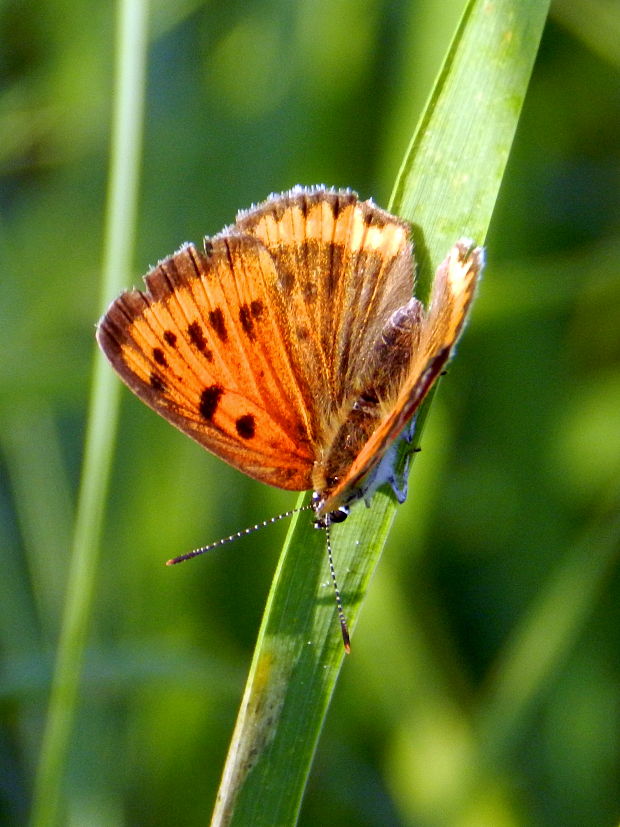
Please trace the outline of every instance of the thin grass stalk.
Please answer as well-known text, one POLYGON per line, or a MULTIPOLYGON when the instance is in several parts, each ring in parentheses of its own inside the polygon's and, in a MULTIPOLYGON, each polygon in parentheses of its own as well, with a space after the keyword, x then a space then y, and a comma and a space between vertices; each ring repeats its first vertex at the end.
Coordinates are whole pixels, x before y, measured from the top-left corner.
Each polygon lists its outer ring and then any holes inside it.
MULTIPOLYGON (((31 823, 37 827, 48 827, 59 822, 61 789, 75 717, 82 662, 92 605, 99 556, 101 529, 116 432, 120 385, 98 352, 94 364, 82 473, 72 543, 72 550, 65 606, 34 792, 31 823)), ((113 118, 100 308, 129 281, 135 231, 141 149, 146 65, 148 4, 146 0, 118 0, 113 118)))

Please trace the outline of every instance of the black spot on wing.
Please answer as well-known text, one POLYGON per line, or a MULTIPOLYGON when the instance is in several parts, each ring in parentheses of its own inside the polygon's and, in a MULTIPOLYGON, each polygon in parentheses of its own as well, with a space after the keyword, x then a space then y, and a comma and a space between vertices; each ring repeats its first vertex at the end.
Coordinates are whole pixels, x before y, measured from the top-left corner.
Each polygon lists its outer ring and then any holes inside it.
POLYGON ((255 433, 255 419, 253 415, 247 414, 238 418, 236 422, 236 428, 238 435, 244 439, 250 439, 254 437, 255 433))
POLYGON ((149 380, 151 387, 156 391, 160 393, 166 391, 166 385, 163 379, 158 373, 152 372, 150 375, 149 380))
POLYGON ((213 361, 213 355, 211 351, 207 346, 207 341, 202 327, 198 321, 192 321, 187 329, 188 336, 191 342, 205 357, 209 361, 213 361))
POLYGON ((221 341, 223 342, 227 341, 228 336, 224 318, 221 308, 217 308, 209 312, 209 321, 213 329, 221 341))
POLYGON ((199 406, 199 410, 204 419, 211 421, 218 407, 220 399, 224 392, 223 388, 219 385, 213 385, 206 388, 202 391, 199 406))
POLYGON ((253 300, 250 304, 250 311, 252 316, 255 320, 259 320, 262 316, 264 311, 264 306, 262 301, 258 300, 253 300))
POLYGON ((162 366, 167 366, 167 361, 164 353, 162 349, 156 346, 153 350, 153 358, 155 362, 162 366))
POLYGON ((239 313, 239 318, 242 328, 250 340, 255 340, 254 321, 249 304, 244 304, 240 306, 239 313))
POLYGON ((190 340, 199 351, 204 351, 206 347, 206 341, 202 327, 197 321, 193 321, 188 325, 187 332, 190 340))

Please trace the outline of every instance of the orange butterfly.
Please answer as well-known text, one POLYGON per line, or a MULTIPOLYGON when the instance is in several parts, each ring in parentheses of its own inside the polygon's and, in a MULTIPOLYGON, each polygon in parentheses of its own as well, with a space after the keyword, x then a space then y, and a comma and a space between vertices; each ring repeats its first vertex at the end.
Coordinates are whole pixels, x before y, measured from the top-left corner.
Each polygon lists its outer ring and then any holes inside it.
POLYGON ((428 309, 413 297, 414 265, 409 224, 349 191, 296 187, 238 215, 235 223, 212 238, 205 238, 203 251, 188 243, 145 276, 146 291, 128 291, 113 302, 100 322, 97 335, 100 346, 124 382, 153 409, 208 450, 255 479, 288 490, 312 490, 316 526, 325 527, 346 517, 350 505, 388 481, 402 503, 406 495, 406 474, 394 471, 396 438, 412 433, 412 417, 448 360, 464 324, 483 263, 483 250, 464 238, 456 243, 436 272, 428 309))

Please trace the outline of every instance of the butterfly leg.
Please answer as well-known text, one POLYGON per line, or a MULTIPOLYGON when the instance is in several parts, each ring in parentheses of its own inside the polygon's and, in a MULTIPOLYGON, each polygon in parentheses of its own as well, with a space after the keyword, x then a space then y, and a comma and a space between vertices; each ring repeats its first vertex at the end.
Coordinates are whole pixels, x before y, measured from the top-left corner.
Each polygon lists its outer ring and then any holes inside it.
POLYGON ((395 472, 389 482, 390 485, 399 504, 404 503, 407 497, 408 489, 408 477, 410 468, 411 454, 408 452, 403 464, 402 470, 395 472))
POLYGON ((368 508, 373 495, 380 486, 386 484, 390 485, 399 504, 404 503, 407 497, 408 489, 408 480, 412 453, 416 452, 410 449, 402 450, 400 446, 403 439, 409 446, 412 442, 415 429, 415 416, 406 426, 399 438, 388 450, 371 476, 366 482, 363 492, 363 498, 368 508))

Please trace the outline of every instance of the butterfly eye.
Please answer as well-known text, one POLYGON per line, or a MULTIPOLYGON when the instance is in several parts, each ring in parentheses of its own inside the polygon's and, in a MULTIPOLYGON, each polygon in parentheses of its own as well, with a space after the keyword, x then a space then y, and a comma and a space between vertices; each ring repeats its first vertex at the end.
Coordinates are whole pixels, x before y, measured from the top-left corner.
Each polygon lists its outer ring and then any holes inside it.
MULTIPOLYGON (((344 522, 347 518, 350 512, 349 506, 342 506, 337 509, 324 515, 316 517, 313 524, 316 529, 328 529, 330 525, 344 522)), ((315 508, 318 503, 318 501, 312 503, 315 508)))
POLYGON ((336 510, 332 512, 328 515, 331 523, 339 523, 344 522, 350 513, 349 508, 345 506, 341 506, 336 510))

